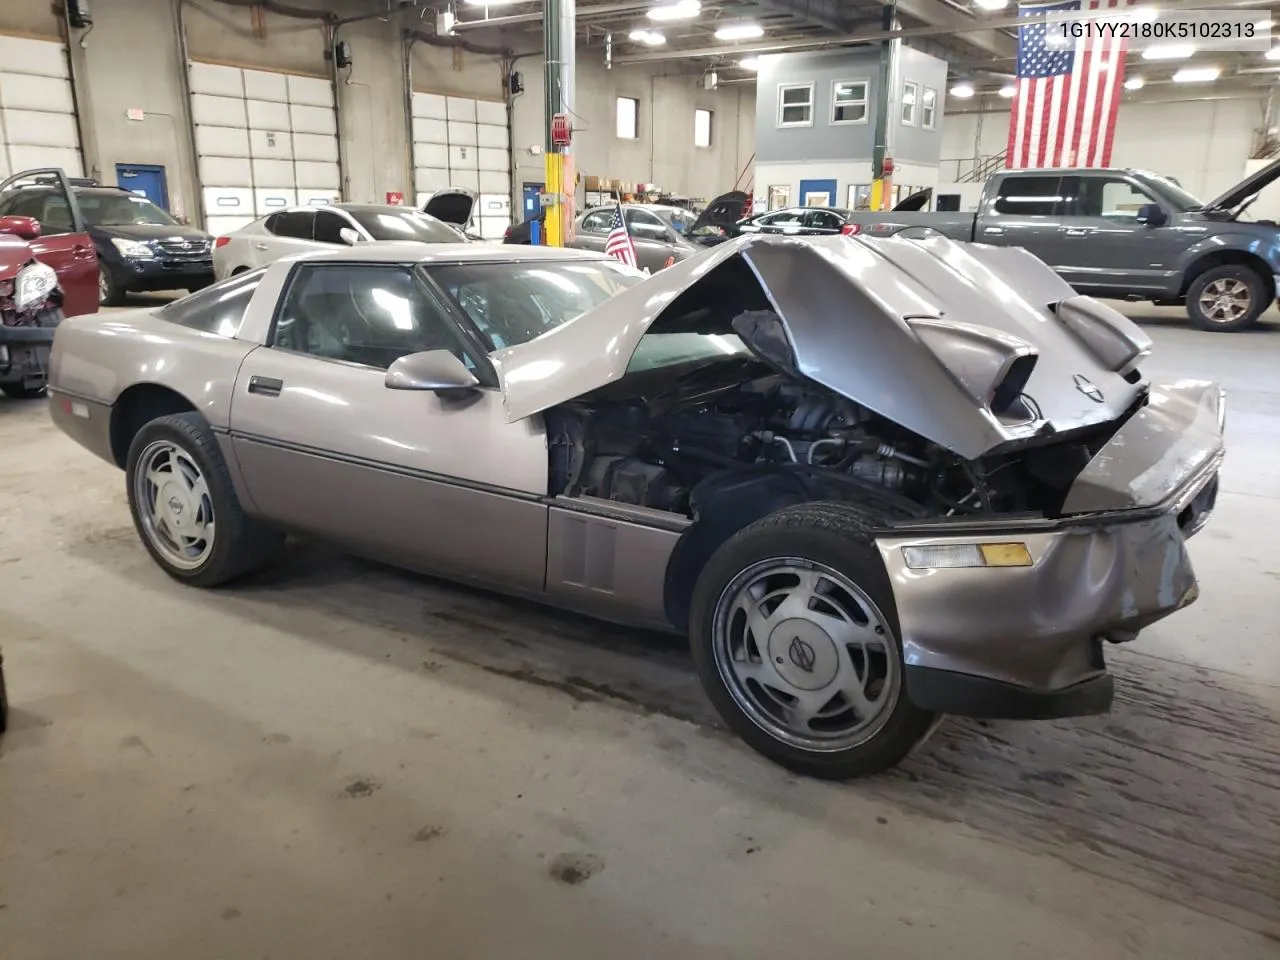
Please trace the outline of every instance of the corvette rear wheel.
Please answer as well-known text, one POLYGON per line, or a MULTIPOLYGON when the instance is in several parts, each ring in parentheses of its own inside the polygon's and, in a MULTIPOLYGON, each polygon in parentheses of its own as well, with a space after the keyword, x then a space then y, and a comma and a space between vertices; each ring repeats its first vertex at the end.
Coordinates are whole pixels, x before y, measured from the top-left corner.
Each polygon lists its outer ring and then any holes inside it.
POLYGON ((246 516, 238 503, 227 466, 211 430, 198 412, 159 417, 145 425, 134 438, 129 451, 126 468, 129 503, 137 531, 152 558, 173 578, 197 586, 212 587, 244 575, 271 560, 283 543, 283 535, 246 516))
POLYGON ((935 716, 907 700, 896 613, 887 575, 868 531, 876 524, 874 512, 852 505, 821 502, 783 509, 749 526, 727 541, 707 563, 694 589, 690 646, 703 687, 726 723, 757 751, 795 772, 827 779, 846 779, 879 773, 898 764, 929 732, 935 716))

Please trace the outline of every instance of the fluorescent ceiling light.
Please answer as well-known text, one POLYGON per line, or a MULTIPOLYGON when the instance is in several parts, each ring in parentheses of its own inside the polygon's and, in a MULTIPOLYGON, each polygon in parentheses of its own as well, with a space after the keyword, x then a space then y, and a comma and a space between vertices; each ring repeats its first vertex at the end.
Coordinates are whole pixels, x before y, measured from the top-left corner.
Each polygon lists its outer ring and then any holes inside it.
POLYGON ((1150 60, 1172 60, 1187 59, 1195 53, 1196 48, 1192 45, 1169 45, 1165 46, 1154 46, 1143 49, 1143 59, 1150 60))
POLYGON ((1276 46, 1267 51, 1265 55, 1266 59, 1271 61, 1280 60, 1280 46, 1276 46))
POLYGON ((1015 96, 1016 92, 1016 87, 1012 84, 1006 84, 1000 88, 999 95, 1004 98, 1011 98, 1015 96))
POLYGON ((468 5, 473 6, 486 7, 509 6, 519 3, 526 2, 528 0, 464 0, 468 5))
POLYGON ((1125 89, 1132 90, 1138 90, 1143 88, 1145 84, 1144 79, 1140 76, 1133 76, 1125 79, 1124 84, 1125 89))
POLYGON ((992 11, 1004 9, 1007 5, 1008 0, 976 0, 976 4, 980 9, 992 11))
POLYGON ((758 38, 764 36, 764 29, 759 24, 748 22, 724 26, 716 30, 714 35, 717 40, 726 41, 744 40, 758 38))
POLYGON ((1173 76, 1173 81, 1180 83, 1212 82, 1218 78, 1221 72, 1219 67, 1202 67, 1196 68, 1189 67, 1178 70, 1173 76))
POLYGON ((643 43, 647 45, 654 46, 662 45, 665 41, 665 36, 659 32, 640 29, 636 29, 629 32, 629 39, 634 42, 643 43))
POLYGON ((971 82, 965 81, 960 81, 950 88, 950 93, 957 98, 969 98, 974 96, 975 90, 971 82))
POLYGON ((738 66, 745 70, 752 71, 756 71, 758 68, 758 59, 754 57, 749 57, 738 61, 738 66))
POLYGON ((1160 12, 1158 8, 1154 7, 1144 7, 1130 12, 1127 17, 1121 19, 1128 19, 1133 21, 1146 23, 1153 22, 1158 19, 1160 12))
POLYGON ((647 10, 647 16, 650 20, 659 21, 672 21, 696 18, 701 11, 701 3, 697 0, 678 0, 678 2, 656 6, 647 10))

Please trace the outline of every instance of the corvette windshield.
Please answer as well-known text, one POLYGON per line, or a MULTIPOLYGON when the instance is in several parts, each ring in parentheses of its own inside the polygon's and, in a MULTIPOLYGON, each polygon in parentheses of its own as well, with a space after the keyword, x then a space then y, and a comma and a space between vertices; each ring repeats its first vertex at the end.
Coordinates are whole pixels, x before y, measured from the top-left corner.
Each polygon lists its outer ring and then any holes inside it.
POLYGON ((576 317, 644 279, 642 274, 613 260, 587 261, 459 264, 427 268, 429 275, 464 311, 494 350, 527 342, 576 317))

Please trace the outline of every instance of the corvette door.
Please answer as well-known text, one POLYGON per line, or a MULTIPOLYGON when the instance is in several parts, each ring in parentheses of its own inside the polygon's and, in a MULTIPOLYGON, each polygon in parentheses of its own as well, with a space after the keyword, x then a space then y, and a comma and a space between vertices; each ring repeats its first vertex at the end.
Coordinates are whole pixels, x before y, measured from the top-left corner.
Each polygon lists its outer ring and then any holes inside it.
POLYGON ((237 378, 231 413, 232 445, 253 505, 262 515, 282 526, 332 539, 359 553, 415 569, 532 591, 542 589, 545 565, 547 457, 545 435, 537 417, 509 424, 488 362, 468 347, 458 327, 409 265, 300 263, 284 292, 269 343, 247 356, 237 378), (482 387, 459 396, 386 387, 385 369, 400 356, 436 349, 450 350, 473 370, 482 387))

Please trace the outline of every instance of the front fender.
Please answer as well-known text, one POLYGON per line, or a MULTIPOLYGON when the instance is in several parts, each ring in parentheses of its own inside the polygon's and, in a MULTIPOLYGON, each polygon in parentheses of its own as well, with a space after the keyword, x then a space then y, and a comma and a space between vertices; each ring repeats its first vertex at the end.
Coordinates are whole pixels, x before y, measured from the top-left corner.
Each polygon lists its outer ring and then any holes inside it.
POLYGON ((1197 263, 1209 257, 1221 258, 1223 254, 1238 254, 1243 259, 1255 258, 1264 264, 1268 272, 1266 278, 1270 282, 1272 276, 1280 274, 1280 230, 1271 230, 1264 234, 1242 229, 1232 230, 1206 237, 1184 250, 1177 262, 1177 277, 1181 286, 1178 293, 1182 292, 1198 270, 1194 269, 1197 263))

